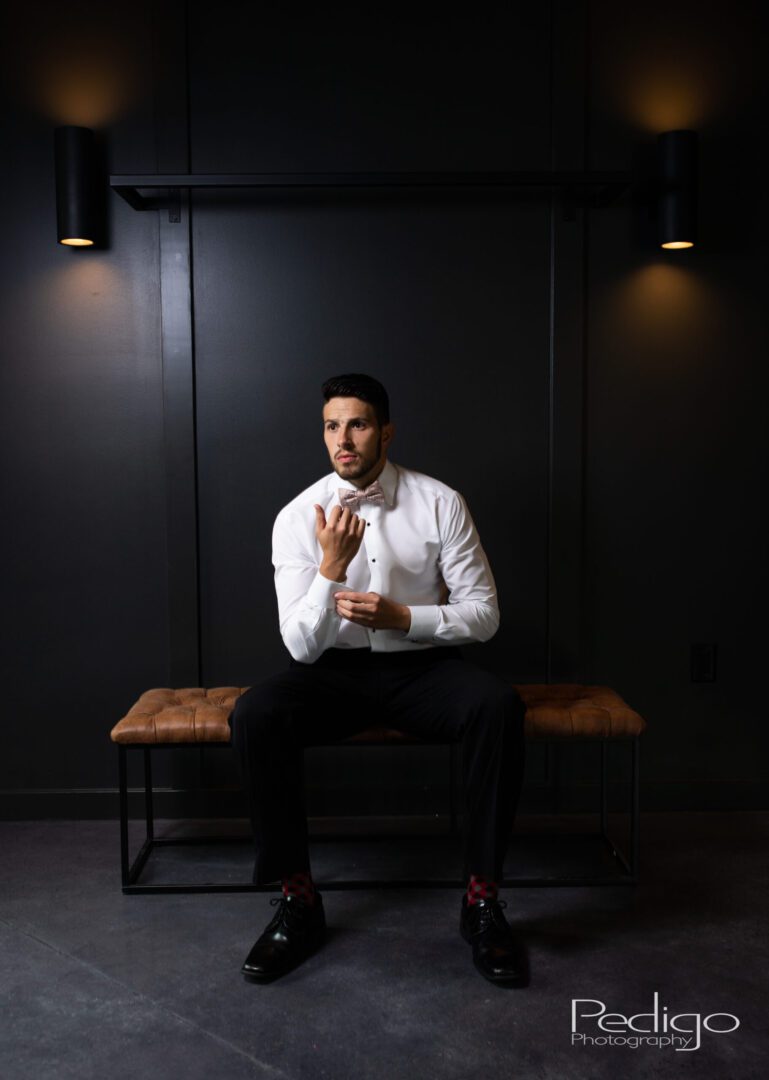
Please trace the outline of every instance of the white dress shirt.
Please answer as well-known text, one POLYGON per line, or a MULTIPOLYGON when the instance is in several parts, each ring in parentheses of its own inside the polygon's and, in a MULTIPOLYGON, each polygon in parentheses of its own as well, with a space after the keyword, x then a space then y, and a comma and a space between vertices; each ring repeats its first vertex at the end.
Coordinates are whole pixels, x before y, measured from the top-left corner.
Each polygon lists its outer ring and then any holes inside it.
POLYGON ((333 472, 303 491, 280 511, 273 527, 273 559, 281 635, 293 659, 312 664, 327 648, 370 648, 374 651, 403 651, 489 640, 499 627, 499 613, 495 583, 472 518, 461 495, 438 480, 387 462, 378 478, 385 495, 384 505, 363 501, 357 514, 367 522, 362 545, 349 565, 345 583, 334 582, 319 574, 323 553, 315 534, 316 520, 315 503, 322 506, 327 517, 339 502, 338 489, 353 487, 333 472), (409 631, 368 629, 336 614, 335 591, 375 592, 409 607, 412 620, 409 631))

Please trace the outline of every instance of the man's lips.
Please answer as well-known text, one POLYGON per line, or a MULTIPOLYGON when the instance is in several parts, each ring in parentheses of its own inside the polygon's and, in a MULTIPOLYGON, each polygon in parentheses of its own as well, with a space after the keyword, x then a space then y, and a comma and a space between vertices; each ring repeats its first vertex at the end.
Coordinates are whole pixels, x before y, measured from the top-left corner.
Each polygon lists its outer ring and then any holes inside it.
POLYGON ((352 454, 339 454, 336 459, 343 462, 346 461, 355 460, 358 455, 352 454))

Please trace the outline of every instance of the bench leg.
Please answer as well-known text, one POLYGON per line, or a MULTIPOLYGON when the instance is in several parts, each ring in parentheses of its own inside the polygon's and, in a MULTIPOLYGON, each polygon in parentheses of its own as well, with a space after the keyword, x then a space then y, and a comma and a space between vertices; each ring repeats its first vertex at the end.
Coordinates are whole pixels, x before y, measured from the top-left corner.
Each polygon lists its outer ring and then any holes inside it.
POLYGON ((631 874, 634 880, 638 879, 639 866, 640 844, 640 744, 639 736, 634 736, 632 743, 632 799, 631 822, 631 874))
POLYGON ((144 764, 145 808, 146 840, 151 842, 154 838, 154 817, 151 751, 146 747, 143 752, 144 764))
POLYGON ((118 744, 119 764, 120 843, 121 851, 121 883, 124 892, 134 891, 138 879, 155 843, 150 749, 144 748, 145 819, 145 840, 132 864, 130 860, 128 819, 127 746, 118 744))
MULTIPOLYGON (((169 839, 155 837, 151 753, 151 747, 132 747, 143 750, 144 779, 145 839, 132 864, 129 850, 127 752, 130 748, 118 743, 119 768, 120 843, 121 875, 123 891, 127 893, 164 892, 172 893, 243 892, 273 892, 276 885, 234 884, 139 884, 138 880, 153 849, 159 845, 228 842, 244 842, 242 837, 192 837, 169 839)), ((627 859, 613 843, 608 833, 608 740, 601 740, 601 779, 600 802, 601 834, 606 844, 625 870, 626 874, 583 879, 572 877, 504 878, 502 887, 541 885, 574 885, 635 884, 638 878, 640 842, 640 738, 636 736, 631 738, 631 771, 630 841, 627 859)), ((406 886, 462 888, 464 881, 458 880, 354 881, 325 883, 325 889, 375 888, 380 887, 402 888, 406 886)), ((458 814, 456 797, 458 772, 457 756, 459 744, 450 744, 450 821, 452 833, 456 833, 458 826, 458 814)))
POLYGON ((130 884, 129 850, 128 843, 128 817, 127 794, 127 774, 126 751, 124 745, 118 745, 119 763, 119 802, 120 824, 121 874, 121 881, 124 888, 130 884))
POLYGON ((639 736, 630 737, 631 762, 630 821, 630 833, 629 848, 626 856, 612 840, 608 832, 608 806, 607 802, 608 774, 608 740, 603 739, 601 745, 601 786, 600 797, 601 833, 612 854, 624 868, 626 874, 621 881, 634 885, 638 879, 640 840, 640 768, 639 764, 640 748, 639 736))

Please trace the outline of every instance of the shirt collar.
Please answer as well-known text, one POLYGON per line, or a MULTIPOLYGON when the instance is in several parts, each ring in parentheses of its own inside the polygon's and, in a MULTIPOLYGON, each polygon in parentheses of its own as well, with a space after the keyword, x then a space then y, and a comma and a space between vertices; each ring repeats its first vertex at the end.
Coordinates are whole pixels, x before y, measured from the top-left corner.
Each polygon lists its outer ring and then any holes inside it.
MULTIPOLYGON (((393 507, 395 500, 395 496, 398 483, 398 467, 391 462, 387 460, 382 471, 377 478, 381 485, 385 498, 385 502, 388 507, 393 507)), ((335 494, 339 488, 352 487, 354 486, 343 479, 334 471, 329 478, 329 490, 335 494)))

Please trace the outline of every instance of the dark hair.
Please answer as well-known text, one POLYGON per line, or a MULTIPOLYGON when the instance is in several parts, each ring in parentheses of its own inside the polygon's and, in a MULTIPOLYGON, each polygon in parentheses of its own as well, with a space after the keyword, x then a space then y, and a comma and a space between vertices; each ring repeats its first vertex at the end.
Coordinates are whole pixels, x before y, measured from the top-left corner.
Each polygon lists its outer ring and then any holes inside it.
POLYGON ((389 409, 389 397, 383 385, 373 377, 363 374, 347 374, 329 378, 322 386, 323 397, 326 402, 335 397, 354 397, 366 402, 372 406, 380 428, 388 423, 390 418, 389 409))

